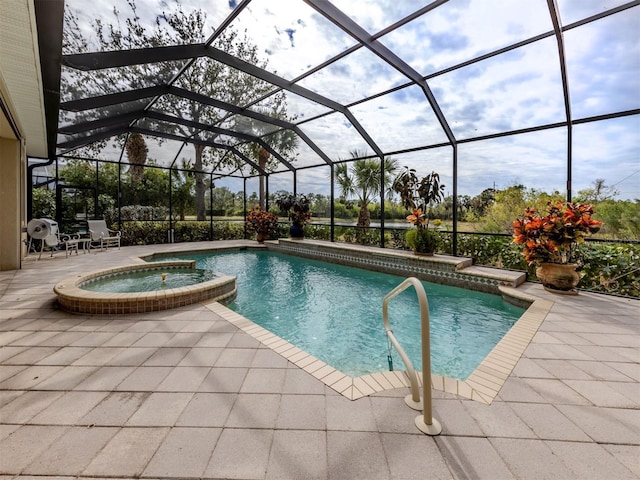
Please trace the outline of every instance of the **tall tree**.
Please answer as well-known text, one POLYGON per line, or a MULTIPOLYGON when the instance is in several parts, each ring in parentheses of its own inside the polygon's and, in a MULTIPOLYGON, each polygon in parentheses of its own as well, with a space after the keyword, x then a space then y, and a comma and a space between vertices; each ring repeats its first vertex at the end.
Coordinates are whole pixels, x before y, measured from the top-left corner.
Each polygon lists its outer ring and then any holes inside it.
MULTIPOLYGON (((342 195, 346 197, 357 195, 360 209, 357 222, 357 226, 362 227, 368 227, 370 224, 370 214, 367 206, 380 194, 382 178, 380 168, 380 161, 376 159, 360 159, 348 164, 346 162, 337 164, 335 169, 336 175, 336 179, 342 195)), ((389 158, 384 158, 384 186, 385 190, 392 184, 394 175, 398 168, 397 160, 389 158)), ((356 150, 350 152, 351 158, 358 158, 366 156, 366 153, 356 150)))
POLYGON ((188 166, 183 160, 182 169, 173 169, 172 172, 172 193, 172 201, 181 221, 184 221, 188 210, 193 198, 194 186, 194 175, 187 170, 188 166))
POLYGON ((133 179, 137 180, 141 180, 144 172, 144 166, 147 160, 148 148, 144 139, 139 133, 134 133, 129 136, 126 145, 126 152, 130 164, 129 171, 133 179))
MULTIPOLYGON (((213 215, 233 215, 236 208, 236 195, 230 191, 228 187, 213 188, 211 200, 211 208, 213 212, 219 212, 213 215)), ((241 205, 244 193, 242 192, 241 198, 239 199, 241 205)))
POLYGON ((496 190, 492 188, 488 188, 483 190, 480 194, 472 198, 470 204, 470 209, 473 213, 476 219, 480 218, 485 215, 487 211, 495 201, 496 190))
POLYGON ((617 189, 613 186, 605 185, 605 179, 599 178, 592 182, 592 187, 584 189, 579 191, 576 200, 577 201, 585 203, 597 203, 615 198, 619 193, 617 189))
MULTIPOLYGON (((184 44, 200 44, 205 42, 211 33, 206 31, 206 13, 199 9, 187 13, 176 0, 174 11, 157 15, 153 28, 144 25, 137 11, 136 0, 127 0, 128 14, 122 22, 122 14, 114 9, 114 22, 106 23, 99 18, 92 22, 98 45, 92 45, 77 26, 79 21, 70 10, 65 11, 64 53, 117 50, 184 44)), ((277 118, 288 119, 285 93, 280 91, 268 96, 270 92, 277 90, 273 85, 209 58, 197 58, 175 82, 175 86, 243 108, 263 97, 267 97, 260 102, 260 109, 277 118)), ((121 90, 165 83, 173 77, 183 63, 161 62, 93 72, 89 76, 67 71, 63 77, 63 89, 67 89, 73 97, 110 93, 114 84, 121 90)), ((157 99, 154 108, 173 116, 208 125, 215 125, 245 133, 247 123, 253 123, 250 119, 182 97, 164 95, 157 99)), ((206 187, 204 170, 223 171, 228 174, 236 172, 246 166, 242 159, 223 150, 205 147, 202 143, 194 143, 195 206, 198 221, 205 219, 205 197, 206 187)), ((216 39, 214 47, 251 64, 265 69, 267 63, 259 58, 257 48, 246 35, 242 36, 228 26, 216 39)), ((175 123, 147 121, 149 125, 161 126, 164 131, 197 140, 217 141, 234 144, 233 138, 220 139, 217 133, 175 123)), ((291 140, 296 134, 282 130, 275 133, 271 145, 290 161, 295 160, 291 140)), ((251 156, 251 144, 241 143, 236 146, 244 155, 251 156)), ((279 162, 272 157, 263 163, 267 170, 273 169, 279 162)), ((118 106, 105 111, 105 115, 117 112, 118 106)))

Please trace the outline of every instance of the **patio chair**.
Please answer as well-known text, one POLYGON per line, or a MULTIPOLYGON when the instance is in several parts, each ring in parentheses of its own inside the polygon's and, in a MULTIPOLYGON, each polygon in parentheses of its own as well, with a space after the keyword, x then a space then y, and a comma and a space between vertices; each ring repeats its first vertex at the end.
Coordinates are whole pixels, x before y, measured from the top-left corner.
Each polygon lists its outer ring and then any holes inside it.
POLYGON ((40 260, 45 249, 50 249, 50 257, 53 257, 55 252, 63 250, 65 251, 65 257, 68 257, 73 251, 78 255, 78 251, 79 235, 73 234, 61 234, 57 231, 40 240, 40 251, 38 252, 38 260, 40 260))
POLYGON ((87 220, 88 229, 90 234, 90 242, 92 248, 108 249, 111 246, 117 246, 120 250, 120 244, 121 232, 107 228, 105 220, 87 220))
POLYGON ((40 260, 43 253, 47 247, 50 251, 50 256, 53 257, 54 253, 60 249, 61 249, 61 242, 59 236, 57 232, 51 234, 40 240, 41 244, 40 250, 38 255, 37 260, 40 260))

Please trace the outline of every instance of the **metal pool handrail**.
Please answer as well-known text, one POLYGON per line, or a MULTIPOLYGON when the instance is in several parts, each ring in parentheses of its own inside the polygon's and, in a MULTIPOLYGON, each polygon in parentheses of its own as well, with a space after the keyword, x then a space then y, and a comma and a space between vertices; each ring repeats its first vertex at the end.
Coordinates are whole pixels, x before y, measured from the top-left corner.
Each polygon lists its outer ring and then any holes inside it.
POLYGON ((415 422, 417 429, 429 435, 439 435, 442 430, 440 423, 432 417, 431 376, 430 351, 430 337, 429 312, 427 296, 422 283, 416 277, 409 277, 391 291, 384 297, 382 305, 383 320, 387 336, 400 355, 407 369, 412 393, 405 397, 405 403, 411 408, 420 410, 424 402, 423 416, 416 416, 415 422), (411 286, 415 288, 420 308, 422 353, 423 393, 423 403, 420 398, 417 375, 411 362, 397 340, 391 329, 388 317, 388 304, 391 299, 411 286))

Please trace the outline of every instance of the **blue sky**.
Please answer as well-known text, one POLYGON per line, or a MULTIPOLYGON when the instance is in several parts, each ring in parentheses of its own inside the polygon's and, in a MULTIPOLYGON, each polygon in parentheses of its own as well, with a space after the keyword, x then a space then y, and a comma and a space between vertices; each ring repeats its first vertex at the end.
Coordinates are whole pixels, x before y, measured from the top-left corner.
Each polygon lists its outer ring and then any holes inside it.
MULTIPOLYGON (((428 83, 457 140, 564 121, 565 116, 556 40, 551 37, 478 63, 428 79, 428 83)), ((380 38, 380 42, 424 76, 480 55, 552 30, 547 1, 453 0, 380 38)), ((572 117, 576 119, 640 108, 640 7, 635 7, 564 33, 572 117)), ((302 1, 253 0, 231 25, 249 33, 272 72, 291 80, 357 43, 302 1)), ((479 142, 463 143, 458 146, 459 194, 475 195, 489 187, 503 188, 518 182, 542 190, 564 192, 566 179, 567 131, 566 127, 479 142)), ((619 198, 640 198, 640 115, 578 125, 573 127, 573 194, 601 177, 620 192, 619 198)), ((443 142, 447 139, 421 89, 414 86, 350 107, 352 113, 383 151, 390 152, 443 142)), ((301 80, 298 84, 345 105, 408 82, 402 74, 363 47, 333 65, 301 80)), ((333 159, 348 158, 351 149, 372 150, 342 114, 334 114, 302 125, 302 130, 333 159)), ((336 0, 332 1, 372 35, 411 13, 417 3, 382 0, 336 0)), ((438 170, 447 185, 451 185, 452 147, 447 147, 414 153, 393 155, 401 164, 415 167, 420 174, 438 170)), ((557 0, 564 26, 624 2, 618 1, 557 0)), ((197 6, 207 10, 210 29, 216 28, 237 2, 200 0, 182 0, 185 11, 197 6)), ((328 193, 327 168, 300 171, 297 190, 305 192, 328 193)), ((294 95, 288 95, 289 110, 303 120, 327 109, 294 95)), ((67 0, 67 5, 88 16, 109 16, 114 0, 95 0, 89 12, 81 0, 67 0)), ((175 7, 172 0, 138 0, 140 17, 175 7)), ((322 163, 310 147, 300 143, 297 165, 312 165, 322 163)), ((273 175, 271 190, 291 189, 291 175, 273 175)), ((157 149, 150 144, 152 155, 175 154, 167 145, 157 149)))

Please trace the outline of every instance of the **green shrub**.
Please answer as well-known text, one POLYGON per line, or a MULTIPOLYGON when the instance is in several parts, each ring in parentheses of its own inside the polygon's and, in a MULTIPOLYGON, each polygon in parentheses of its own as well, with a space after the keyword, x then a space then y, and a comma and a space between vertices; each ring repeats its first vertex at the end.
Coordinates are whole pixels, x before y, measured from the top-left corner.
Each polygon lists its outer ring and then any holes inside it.
MULTIPOLYGON (((235 240, 244 238, 244 224, 240 222, 217 222, 213 221, 213 240, 235 240)), ((209 223, 207 222, 198 222, 201 223, 209 223)))
MULTIPOLYGON (((138 205, 127 205, 120 208, 120 217, 123 222, 140 221, 161 221, 166 219, 168 214, 168 209, 162 206, 158 207, 138 205)), ((112 225, 118 222, 118 212, 117 208, 112 207, 106 209, 104 212, 104 217, 107 225, 112 225)))
POLYGON ((206 221, 194 222, 178 221, 173 223, 174 233, 174 241, 177 243, 199 241, 206 241, 210 240, 210 222, 206 221))
POLYGON ((389 235, 390 239, 390 243, 385 241, 385 245, 386 245, 392 248, 397 249, 409 250, 411 248, 407 244, 406 239, 406 235, 407 229, 392 229, 389 235))
MULTIPOLYGON (((515 259, 508 255, 508 251, 513 243, 511 237, 498 236, 470 235, 460 234, 458 240, 458 246, 459 254, 473 258, 475 263, 486 265, 490 264, 498 266, 503 261, 502 257, 503 251, 507 254, 505 258, 511 264, 515 259)), ((523 258, 518 258, 516 262, 519 265, 527 265, 523 258)), ((519 254, 520 247, 516 246, 513 250, 519 254)))
POLYGON ((41 188, 34 188, 32 194, 32 218, 55 218, 56 210, 56 206, 55 191, 42 186, 41 188))
POLYGON ((352 219, 357 217, 357 210, 349 207, 343 203, 335 202, 334 205, 334 217, 337 219, 352 219))
POLYGON ((405 237, 407 245, 413 250, 419 253, 434 253, 438 246, 438 234, 434 231, 427 228, 412 228, 407 231, 405 237))
MULTIPOLYGON (((532 276, 535 270, 534 266, 529 266, 521 253, 521 246, 512 242, 509 242, 504 245, 500 252, 498 261, 494 266, 516 270, 526 271, 532 276)), ((488 265, 491 263, 485 263, 488 265)))
POLYGON ((169 222, 153 222, 131 221, 123 221, 121 225, 114 223, 113 229, 121 231, 121 245, 125 246, 132 245, 144 245, 168 243, 167 231, 169 222))
POLYGON ((640 244, 613 244, 593 242, 588 242, 579 245, 576 250, 576 256, 581 266, 579 270, 582 277, 579 287, 598 292, 611 293, 633 297, 640 297, 640 244))
POLYGON ((277 238, 288 238, 290 235, 290 224, 287 222, 280 222, 278 225, 277 234, 277 238))
POLYGON ((304 230, 306 239, 307 238, 321 240, 330 240, 331 236, 331 230, 330 226, 326 225, 306 225, 304 230))
MULTIPOLYGON (((120 228, 116 223, 115 229, 120 230, 122 236, 121 245, 147 245, 168 243, 168 237, 169 221, 154 221, 125 221, 120 228)), ((210 240, 210 222, 181 221, 173 223, 174 233, 174 241, 178 243, 185 242, 206 241, 210 240)), ((220 240, 240 239, 244 238, 244 227, 242 223, 226 222, 213 222, 213 240, 220 240)))
POLYGON ((335 234, 336 240, 341 241, 348 243, 354 243, 355 237, 355 227, 336 227, 335 234))
POLYGON ((357 229, 355 237, 356 243, 361 245, 372 246, 379 246, 380 242, 380 233, 378 229, 357 229))
POLYGON ((376 228, 369 229, 352 226, 348 227, 335 227, 335 235, 336 241, 341 241, 347 243, 357 244, 369 246, 379 246, 380 242, 380 231, 376 228))

